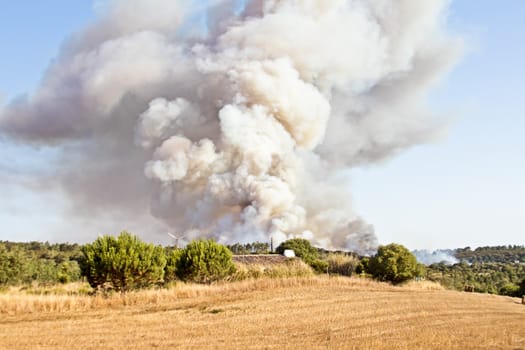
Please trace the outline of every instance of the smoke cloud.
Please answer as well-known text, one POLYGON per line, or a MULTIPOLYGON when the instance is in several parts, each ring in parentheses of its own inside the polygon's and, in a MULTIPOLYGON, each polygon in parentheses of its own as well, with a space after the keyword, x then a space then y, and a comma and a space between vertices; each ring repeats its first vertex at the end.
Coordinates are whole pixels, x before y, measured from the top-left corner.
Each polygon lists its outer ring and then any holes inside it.
POLYGON ((97 217, 103 227, 112 227, 118 218, 121 225, 137 225, 147 232, 165 232, 167 228, 186 234, 186 238, 213 237, 222 242, 283 240, 289 237, 304 237, 325 248, 344 248, 370 254, 378 245, 373 228, 356 214, 350 197, 348 179, 342 173, 349 168, 379 162, 406 148, 430 140, 439 126, 424 102, 429 91, 458 59, 462 42, 446 33, 447 0, 277 0, 221 1, 206 7, 199 1, 143 0, 114 0, 103 4, 99 20, 70 38, 47 70, 39 88, 31 96, 11 101, 0 114, 0 131, 14 141, 55 147, 61 151, 54 164, 55 174, 41 180, 60 187, 74 203, 73 212, 84 218, 97 217), (158 221, 154 225, 149 213, 158 221))
POLYGON ((452 250, 437 250, 433 251, 425 250, 416 250, 412 252, 416 257, 419 262, 426 265, 429 265, 437 263, 443 263, 447 265, 452 265, 457 263, 460 261, 454 257, 452 250))

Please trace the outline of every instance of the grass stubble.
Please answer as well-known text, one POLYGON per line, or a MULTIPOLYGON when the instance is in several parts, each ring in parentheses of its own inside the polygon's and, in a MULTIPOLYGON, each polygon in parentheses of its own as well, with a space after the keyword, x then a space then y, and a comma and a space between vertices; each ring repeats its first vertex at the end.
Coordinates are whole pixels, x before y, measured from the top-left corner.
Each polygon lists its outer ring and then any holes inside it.
POLYGON ((360 278, 316 276, 252 279, 211 285, 196 285, 179 283, 167 289, 149 290, 112 295, 108 297, 80 295, 28 295, 18 290, 6 291, 0 295, 0 349, 169 349, 458 349, 525 349, 525 307, 519 299, 483 294, 448 291, 428 282, 414 283, 399 287, 360 278))

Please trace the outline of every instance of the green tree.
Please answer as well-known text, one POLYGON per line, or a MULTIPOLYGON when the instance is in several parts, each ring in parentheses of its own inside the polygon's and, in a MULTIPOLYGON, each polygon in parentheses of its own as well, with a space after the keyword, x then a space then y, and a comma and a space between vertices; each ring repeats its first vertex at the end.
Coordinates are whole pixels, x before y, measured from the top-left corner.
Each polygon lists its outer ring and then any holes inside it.
POLYGON ((67 283, 78 280, 80 277, 80 269, 77 261, 72 260, 70 261, 65 261, 57 265, 57 281, 61 283, 67 283))
POLYGON ((319 256, 318 250, 314 247, 311 244, 308 240, 300 238, 295 238, 286 241, 282 243, 275 249, 278 254, 284 254, 284 250, 293 250, 296 256, 300 258, 308 264, 312 264, 314 261, 318 260, 319 256))
POLYGON ((503 295, 515 297, 519 297, 520 296, 519 293, 520 287, 517 285, 510 283, 504 285, 499 289, 498 294, 503 295))
POLYGON ((518 296, 525 296, 525 280, 524 278, 521 282, 519 287, 518 296))
POLYGON ((309 241, 305 239, 299 238, 295 238, 286 241, 282 243, 276 248, 276 253, 283 254, 285 250, 293 250, 296 256, 302 259, 306 263, 312 267, 315 271, 320 272, 326 272, 329 264, 325 261, 319 259, 319 252, 317 248, 313 247, 309 241))
POLYGON ((104 236, 100 237, 91 244, 86 244, 82 249, 84 257, 81 266, 83 275, 86 276, 88 281, 93 288, 97 288, 109 286, 118 291, 125 291, 133 289, 144 288, 156 283, 162 282, 164 274, 164 268, 166 264, 166 258, 163 248, 142 242, 139 238, 124 231, 116 238, 112 236, 104 236))
POLYGON ((167 261, 165 267, 164 282, 170 282, 177 280, 177 267, 183 252, 183 249, 174 248, 166 252, 167 261))
POLYGON ((362 257, 359 262, 357 266, 356 265, 356 270, 355 270, 357 274, 366 274, 369 269, 369 264, 370 258, 368 257, 362 257))
POLYGON ((7 285, 14 285, 31 282, 31 262, 24 250, 17 246, 7 247, 3 244, 0 247, 0 284, 7 285))
POLYGON ((416 258, 405 246, 393 243, 388 245, 379 247, 377 254, 370 259, 368 267, 369 273, 377 279, 383 281, 388 281, 397 284, 417 276, 420 271, 416 258))
POLYGON ((210 283, 227 277, 235 272, 235 266, 233 263, 231 251, 226 247, 211 240, 196 240, 189 243, 182 252, 178 261, 176 272, 178 277, 185 281, 191 281, 201 283, 210 283))

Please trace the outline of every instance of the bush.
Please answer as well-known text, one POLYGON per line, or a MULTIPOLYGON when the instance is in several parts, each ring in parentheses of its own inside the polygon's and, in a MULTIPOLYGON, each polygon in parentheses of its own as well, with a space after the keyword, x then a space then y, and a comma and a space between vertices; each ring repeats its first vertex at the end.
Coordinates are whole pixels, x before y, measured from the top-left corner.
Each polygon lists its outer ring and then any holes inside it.
POLYGON ((512 283, 507 283, 499 289, 498 294, 503 295, 515 297, 519 297, 521 296, 519 292, 520 292, 520 286, 516 285, 512 283))
POLYGON ((417 261, 415 256, 405 247, 401 245, 393 243, 385 246, 380 246, 376 255, 369 260, 368 268, 368 272, 375 278, 382 281, 388 281, 396 284, 413 278, 417 276, 421 273, 421 268, 417 261))
POLYGON ((29 260, 21 249, 15 248, 9 250, 2 244, 0 244, 0 285, 13 285, 30 282, 31 280, 31 273, 28 268, 29 260))
POLYGON ((64 284, 79 280, 80 276, 80 268, 77 261, 64 261, 57 266, 58 271, 57 276, 57 281, 64 284))
POLYGON ((322 273, 327 271, 328 266, 327 262, 319 259, 319 253, 317 249, 311 245, 311 244, 308 240, 299 238, 295 238, 286 241, 282 243, 276 248, 276 252, 283 255, 285 250, 293 250, 296 256, 302 259, 306 263, 312 267, 316 272, 322 273))
POLYGON ((326 257, 326 261, 328 265, 328 272, 345 276, 351 276, 356 269, 359 263, 359 259, 355 257, 350 255, 340 254, 330 254, 326 257))
POLYGON ((285 250, 293 250, 296 256, 300 258, 309 265, 320 257, 317 249, 313 247, 309 241, 305 239, 298 238, 294 238, 286 241, 282 243, 276 248, 276 252, 283 255, 285 250))
POLYGON ((232 259, 232 253, 223 245, 217 243, 212 240, 197 240, 189 243, 186 248, 182 251, 176 267, 177 276, 184 281, 191 281, 199 283, 210 283, 227 277, 235 272, 235 266, 232 259))
POLYGON ((89 283, 92 287, 97 289, 109 287, 121 292, 133 289, 148 287, 156 283, 162 282, 166 260, 164 250, 160 247, 145 243, 139 240, 139 238, 123 231, 117 238, 110 236, 104 236, 100 237, 91 244, 87 244, 81 248, 84 256, 81 266, 83 275, 86 276, 89 283))
POLYGON ((294 258, 292 259, 287 259, 283 264, 253 264, 237 263, 237 270, 231 279, 235 281, 250 279, 265 278, 280 278, 303 277, 311 277, 314 273, 311 267, 300 259, 298 258, 294 258))
POLYGON ((369 269, 369 264, 370 258, 368 257, 362 257, 358 263, 355 270, 357 274, 361 275, 366 274, 369 269))

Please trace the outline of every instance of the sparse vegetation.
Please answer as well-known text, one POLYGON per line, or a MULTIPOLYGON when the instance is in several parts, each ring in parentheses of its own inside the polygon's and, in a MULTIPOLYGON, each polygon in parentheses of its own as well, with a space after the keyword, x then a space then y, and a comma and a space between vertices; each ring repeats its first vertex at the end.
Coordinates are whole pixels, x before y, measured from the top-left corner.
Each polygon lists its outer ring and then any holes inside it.
POLYGON ((0 294, 0 348, 26 350, 38 348, 53 349, 73 348, 86 349, 143 349, 148 348, 171 349, 214 349, 218 348, 241 349, 261 348, 274 349, 305 349, 320 348, 345 349, 516 349, 525 347, 525 307, 515 298, 440 290, 435 284, 412 282, 407 286, 396 286, 358 278, 315 276, 303 278, 283 278, 249 280, 209 285, 179 283, 168 289, 134 291, 110 296, 56 295, 27 295, 19 291, 0 294))

